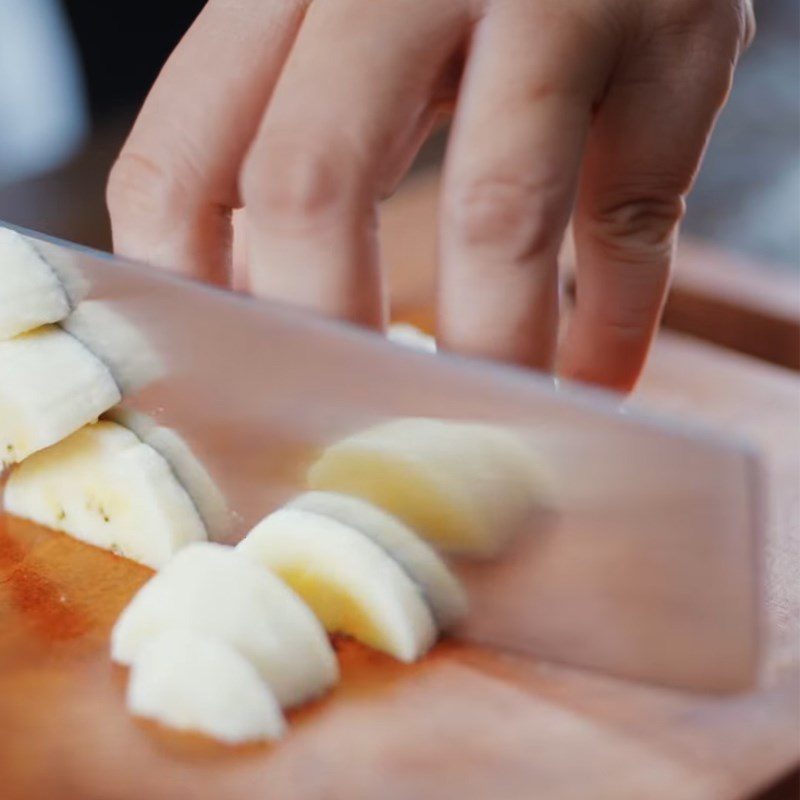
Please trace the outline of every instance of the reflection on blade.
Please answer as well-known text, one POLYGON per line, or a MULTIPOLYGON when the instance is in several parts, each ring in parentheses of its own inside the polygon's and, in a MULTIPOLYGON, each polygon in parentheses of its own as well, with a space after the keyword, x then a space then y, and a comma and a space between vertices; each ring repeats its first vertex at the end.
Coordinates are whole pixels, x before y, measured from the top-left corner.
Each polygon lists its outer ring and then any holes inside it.
POLYGON ((552 479, 547 476, 545 467, 521 437, 500 426, 419 418, 405 418, 392 420, 353 434, 329 446, 309 471, 309 488, 351 494, 370 501, 404 521, 422 536, 448 553, 483 558, 499 555, 513 536, 526 527, 535 512, 553 503, 552 479))
POLYGON ((158 354, 149 343, 143 332, 107 303, 91 300, 80 303, 70 315, 61 323, 61 327, 78 340, 107 366, 124 396, 145 386, 160 377, 165 369, 158 354))

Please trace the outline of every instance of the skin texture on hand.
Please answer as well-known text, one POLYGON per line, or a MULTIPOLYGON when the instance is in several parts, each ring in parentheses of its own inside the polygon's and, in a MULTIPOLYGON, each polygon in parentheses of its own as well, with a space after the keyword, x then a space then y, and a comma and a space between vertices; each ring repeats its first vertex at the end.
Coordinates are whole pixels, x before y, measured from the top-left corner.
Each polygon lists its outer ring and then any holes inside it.
POLYGON ((443 108, 454 112, 441 198, 438 336, 442 348, 557 371, 561 376, 627 390, 635 384, 660 318, 679 222, 710 131, 726 98, 736 62, 754 28, 748 0, 210 0, 162 70, 111 173, 107 194, 117 252, 221 285, 234 281, 239 288, 373 327, 383 326, 386 301, 376 240, 379 201, 394 189, 443 108), (577 258, 577 302, 564 339, 558 344, 558 250, 572 218, 577 258), (244 207, 248 262, 244 274, 231 275, 232 210, 244 207))

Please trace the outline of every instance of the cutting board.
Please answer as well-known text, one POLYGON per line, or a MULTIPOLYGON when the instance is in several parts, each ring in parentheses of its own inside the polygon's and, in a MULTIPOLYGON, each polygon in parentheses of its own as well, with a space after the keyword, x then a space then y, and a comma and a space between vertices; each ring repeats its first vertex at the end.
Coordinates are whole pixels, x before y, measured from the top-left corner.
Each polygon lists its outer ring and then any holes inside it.
POLYGON ((175 735, 129 717, 124 708, 125 670, 108 662, 108 632, 119 610, 150 574, 146 568, 32 525, 8 518, 0 520, 0 773, 4 800, 212 798, 422 798, 666 799, 744 797, 779 776, 798 761, 797 621, 800 580, 796 559, 800 468, 797 461, 799 380, 794 374, 698 343, 665 334, 657 346, 639 395, 652 406, 692 413, 749 434, 766 452, 770 490, 770 534, 768 563, 769 638, 764 673, 759 689, 739 696, 701 696, 643 686, 450 642, 443 643, 418 665, 403 666, 347 642, 338 643, 345 677, 331 696, 292 716, 291 733, 278 745, 227 749, 192 735, 175 735))
MULTIPOLYGON (((132 718, 124 711, 125 671, 108 660, 108 632, 121 608, 150 574, 146 568, 27 523, 0 517, 0 796, 5 800, 147 800, 262 797, 283 800, 415 800, 449 798, 464 800, 728 800, 751 796, 800 763, 800 641, 800 450, 800 379, 796 373, 668 332, 660 337, 637 395, 648 406, 691 415, 749 436, 764 451, 769 491, 765 653, 763 674, 757 690, 734 696, 706 696, 644 686, 452 642, 441 643, 420 663, 408 667, 344 641, 337 642, 344 680, 329 697, 291 716, 291 733, 277 745, 226 749, 197 736, 175 734, 132 718)), ((423 296, 433 257, 435 181, 402 195, 388 214, 385 243, 394 272, 394 296, 408 299, 423 296)), ((779 332, 774 340, 789 343, 796 329, 772 312, 752 314, 743 304, 735 325, 779 332)))

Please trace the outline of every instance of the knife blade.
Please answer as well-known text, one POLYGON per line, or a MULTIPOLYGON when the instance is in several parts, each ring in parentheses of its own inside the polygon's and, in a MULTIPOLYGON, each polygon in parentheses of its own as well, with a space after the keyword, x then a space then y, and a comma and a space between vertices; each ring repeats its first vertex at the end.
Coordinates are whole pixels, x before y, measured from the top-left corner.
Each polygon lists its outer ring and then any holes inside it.
POLYGON ((304 488, 305 469, 321 447, 378 421, 407 416, 490 422, 513 428, 537 450, 558 488, 553 511, 531 521, 529 535, 519 536, 502 556, 487 562, 452 561, 469 593, 471 611, 457 634, 470 641, 625 678, 703 691, 735 691, 751 685, 757 673, 760 606, 761 496, 758 457, 747 444, 705 427, 653 415, 603 391, 556 384, 540 374, 453 356, 418 353, 386 341, 379 335, 169 275, 125 260, 10 225, 28 238, 62 274, 80 275, 87 299, 100 301, 138 329, 161 362, 156 378, 125 396, 124 406, 176 440, 200 461, 205 482, 200 504, 211 494, 223 498, 227 511, 213 538, 233 544, 270 511, 304 488))

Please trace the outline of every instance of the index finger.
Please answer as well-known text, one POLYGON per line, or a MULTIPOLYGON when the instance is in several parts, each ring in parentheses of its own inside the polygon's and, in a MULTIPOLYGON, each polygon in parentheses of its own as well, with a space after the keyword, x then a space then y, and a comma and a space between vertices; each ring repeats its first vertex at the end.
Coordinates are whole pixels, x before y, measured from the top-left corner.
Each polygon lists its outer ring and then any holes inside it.
POLYGON ((268 3, 257 0, 210 0, 170 57, 149 94, 111 174, 107 194, 116 252, 206 280, 227 281, 230 265, 230 210, 239 204, 237 181, 239 168, 301 22, 308 0, 268 3))

